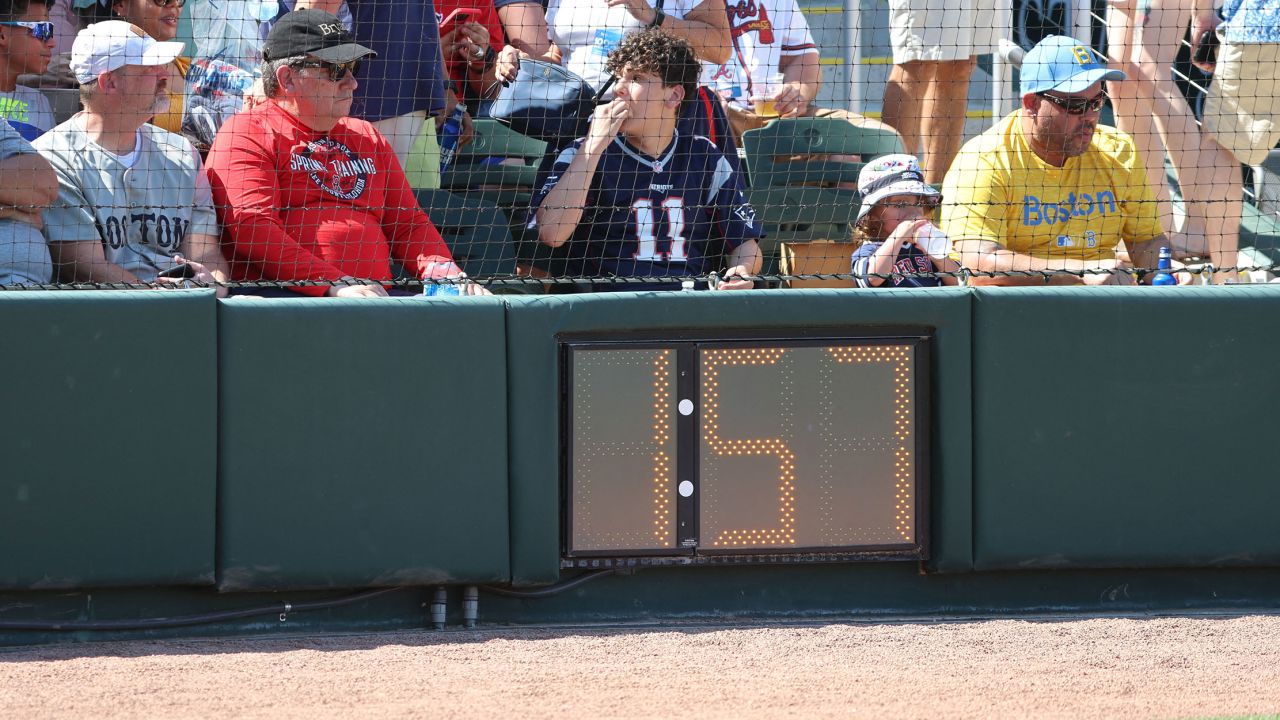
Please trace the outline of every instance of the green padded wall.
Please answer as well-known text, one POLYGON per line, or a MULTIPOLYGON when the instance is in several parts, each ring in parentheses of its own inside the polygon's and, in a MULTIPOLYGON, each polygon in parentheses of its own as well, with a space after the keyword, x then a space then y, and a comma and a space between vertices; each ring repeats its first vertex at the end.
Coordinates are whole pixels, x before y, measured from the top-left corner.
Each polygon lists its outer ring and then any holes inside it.
POLYGON ((932 476, 934 570, 959 571, 971 568, 970 325, 970 297, 964 289, 943 289, 925 292, 906 290, 829 290, 757 291, 742 293, 610 293, 530 297, 508 296, 508 323, 513 583, 531 585, 553 582, 559 578, 560 510, 557 333, 598 331, 703 328, 738 329, 866 325, 935 327, 932 476))
POLYGON ((340 300, 331 298, 247 299, 228 300, 220 304, 219 347, 221 392, 218 557, 218 585, 225 590, 340 587, 505 581, 509 578, 504 307, 498 298, 340 300))
POLYGON ((216 302, 211 291, 47 292, 0 292, 0 323, 3 327, 0 373, 7 380, 7 411, 0 420, 4 469, 0 483, 0 588, 17 589, 200 584, 213 583, 216 438, 216 302))
POLYGON ((1280 388, 1275 359, 1280 355, 1280 286, 1243 286, 1204 288, 1131 288, 985 289, 974 292, 975 561, 979 569, 1058 566, 1131 567, 1247 564, 1274 564, 1280 560, 1280 535, 1275 528, 1280 495, 1272 453, 1280 388))

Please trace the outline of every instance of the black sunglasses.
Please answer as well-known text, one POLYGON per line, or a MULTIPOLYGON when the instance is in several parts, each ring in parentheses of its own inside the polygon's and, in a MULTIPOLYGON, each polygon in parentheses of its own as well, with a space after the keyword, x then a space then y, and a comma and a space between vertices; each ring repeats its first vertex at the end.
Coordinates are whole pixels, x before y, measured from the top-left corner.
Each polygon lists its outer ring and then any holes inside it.
POLYGON ((150 0, 157 7, 163 8, 171 4, 175 5, 179 8, 183 8, 187 0, 150 0))
POLYGON ((26 28, 35 39, 41 42, 46 42, 52 38, 54 34, 54 23, 46 21, 37 22, 23 21, 0 21, 0 25, 20 27, 26 28))
POLYGON ((1039 97, 1043 98, 1063 109, 1065 113, 1072 115, 1081 115, 1100 111, 1109 97, 1104 89, 1092 98, 1066 97, 1051 95, 1046 92, 1036 93, 1039 97))
POLYGON ((331 81, 338 82, 344 79, 349 72, 353 77, 357 72, 361 61, 359 59, 343 63, 334 63, 316 60, 299 61, 291 64, 291 67, 300 68, 313 68, 326 70, 331 81))

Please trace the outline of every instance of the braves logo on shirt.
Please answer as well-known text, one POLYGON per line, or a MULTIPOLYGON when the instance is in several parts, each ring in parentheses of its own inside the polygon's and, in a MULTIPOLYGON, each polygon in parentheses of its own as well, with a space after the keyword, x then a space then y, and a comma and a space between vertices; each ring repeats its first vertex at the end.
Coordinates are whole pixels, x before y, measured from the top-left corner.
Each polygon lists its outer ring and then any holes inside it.
POLYGON ((371 158, 361 158, 344 144, 327 136, 295 148, 291 158, 291 168, 295 171, 308 172, 311 180, 321 189, 339 199, 354 200, 360 197, 368 185, 369 176, 378 173, 374 162, 371 158))
POLYGON ((726 9, 731 22, 731 34, 735 38, 748 32, 755 31, 759 33, 759 42, 765 44, 772 44, 775 40, 773 32, 773 26, 768 16, 767 8, 753 0, 739 0, 739 2, 726 5, 726 9), (733 21, 746 21, 739 24, 733 21))

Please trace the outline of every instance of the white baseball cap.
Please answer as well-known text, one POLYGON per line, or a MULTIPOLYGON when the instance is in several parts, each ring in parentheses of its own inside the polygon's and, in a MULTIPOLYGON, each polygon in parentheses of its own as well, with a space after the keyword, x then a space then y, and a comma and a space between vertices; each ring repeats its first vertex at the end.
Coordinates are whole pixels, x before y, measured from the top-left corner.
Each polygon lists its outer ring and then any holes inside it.
POLYGON ((78 82, 82 84, 96 81, 99 75, 127 65, 155 66, 168 64, 178 57, 185 47, 182 42, 157 42, 137 26, 124 21, 111 20, 92 24, 79 32, 74 41, 71 54, 70 67, 78 82))

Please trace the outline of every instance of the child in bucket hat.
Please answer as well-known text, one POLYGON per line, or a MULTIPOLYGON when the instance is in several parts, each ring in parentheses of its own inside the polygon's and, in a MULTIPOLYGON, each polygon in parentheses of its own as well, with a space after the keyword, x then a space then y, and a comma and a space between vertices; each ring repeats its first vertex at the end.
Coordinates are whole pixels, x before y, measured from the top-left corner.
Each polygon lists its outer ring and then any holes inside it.
POLYGON ((955 285, 959 282, 955 276, 936 277, 931 272, 959 272, 960 267, 950 256, 951 240, 927 218, 941 202, 941 192, 924 182, 924 175, 916 158, 908 154, 891 154, 872 159, 859 172, 858 187, 861 203, 855 225, 855 238, 859 236, 864 240, 852 257, 852 272, 859 287, 934 287, 942 284, 955 285))

